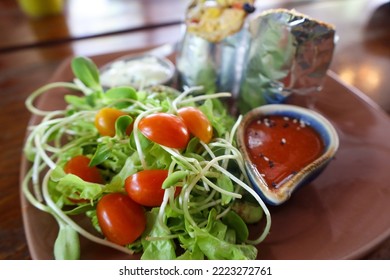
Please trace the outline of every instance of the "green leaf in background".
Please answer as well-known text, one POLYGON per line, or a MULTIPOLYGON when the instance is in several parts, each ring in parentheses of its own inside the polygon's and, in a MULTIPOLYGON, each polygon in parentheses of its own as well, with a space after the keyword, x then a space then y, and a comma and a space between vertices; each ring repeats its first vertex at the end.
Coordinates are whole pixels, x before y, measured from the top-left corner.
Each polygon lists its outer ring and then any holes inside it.
POLYGON ((264 213, 261 207, 257 204, 251 202, 245 201, 237 201, 237 200, 233 203, 232 208, 232 210, 236 212, 244 221, 245 223, 250 224, 256 223, 260 221, 262 218, 264 213))
POLYGON ((174 172, 167 177, 164 181, 162 185, 162 188, 165 189, 174 186, 184 179, 189 173, 189 171, 187 170, 182 170, 174 172))
POLYGON ((206 255, 208 259, 213 260, 252 260, 256 259, 257 253, 257 248, 251 245, 238 245, 229 243, 214 236, 204 231, 196 230, 197 236, 197 243, 202 252, 206 255))
POLYGON ((231 130, 231 129, 234 124, 234 119, 228 114, 225 106, 220 100, 214 99, 207 99, 199 108, 207 117, 210 121, 216 133, 215 137, 219 137, 223 135, 227 132, 231 130))
POLYGON ((183 254, 178 257, 177 256, 177 260, 204 260, 204 255, 203 253, 197 245, 195 244, 192 250, 186 250, 183 254))
POLYGON ((133 156, 128 157, 124 164, 122 168, 112 179, 110 183, 106 185, 105 190, 108 191, 112 192, 116 191, 120 191, 121 189, 124 185, 125 179, 129 176, 137 172, 138 170, 135 164, 136 160, 134 158, 135 153, 133 156))
MULTIPOLYGON (((234 187, 232 182, 230 178, 222 174, 217 178, 217 185, 223 189, 229 192, 233 192, 234 191, 234 187)), ((221 205, 226 205, 231 202, 232 198, 233 197, 225 194, 223 194, 221 195, 222 201, 221 205)))
POLYGON ((123 115, 118 118, 115 123, 115 129, 116 137, 121 138, 125 138, 127 135, 127 130, 133 121, 133 118, 128 115, 123 115))
POLYGON ((76 108, 83 109, 88 109, 92 107, 87 103, 87 102, 84 96, 83 97, 72 95, 65 95, 65 100, 68 104, 72 105, 76 108))
POLYGON ((145 160, 147 164, 150 168, 161 169, 168 169, 172 161, 172 156, 159 145, 154 143, 153 144, 153 145, 149 147, 150 148, 146 150, 145 155, 145 160))
POLYGON ((50 178, 53 182, 57 182, 65 176, 66 176, 66 174, 63 169, 64 168, 62 168, 58 166, 51 172, 50 177, 50 178))
POLYGON ((60 192, 66 197, 77 199, 83 199, 94 200, 102 194, 104 185, 93 183, 87 182, 83 180, 77 176, 72 174, 67 174, 59 180, 56 189, 60 192))
MULTIPOLYGON (((142 150, 145 150, 152 145, 153 145, 153 142, 152 142, 147 138, 138 130, 137 133, 140 144, 142 150)), ((136 151, 137 149, 134 136, 134 131, 133 131, 130 136, 130 146, 132 149, 132 150, 136 151)))
MULTIPOLYGON (((117 87, 109 89, 104 95, 104 98, 110 103, 114 102, 117 100, 127 99, 132 100, 138 100, 138 96, 137 93, 134 88, 130 87, 120 86, 122 87, 117 87)), ((131 105, 131 103, 130 102, 122 101, 124 102, 120 102, 116 103, 114 107, 118 108, 119 109, 125 108, 131 105)))
POLYGON ((54 247, 54 253, 55 259, 60 260, 75 260, 80 258, 80 246, 78 234, 70 225, 60 223, 59 233, 55 242, 54 247))
POLYGON ((238 214, 233 211, 229 211, 222 219, 222 221, 236 232, 237 242, 241 243, 246 241, 248 239, 249 235, 249 231, 247 226, 243 220, 238 214))
POLYGON ((226 242, 233 244, 238 243, 236 242, 237 240, 237 236, 235 230, 234 230, 230 228, 228 228, 226 232, 225 239, 226 242))
POLYGON ((216 219, 217 212, 214 208, 209 212, 208 223, 206 228, 202 228, 194 227, 194 237, 196 240, 196 244, 205 255, 208 259, 213 260, 231 259, 242 260, 250 259, 251 260, 256 259, 257 253, 257 248, 251 245, 238 245, 225 241, 230 239, 230 236, 226 237, 227 234, 231 235, 228 230, 228 226, 221 221, 216 219))
POLYGON ((103 162, 111 155, 111 148, 109 144, 105 143, 100 143, 102 144, 99 144, 95 153, 91 159, 89 166, 95 166, 102 163, 103 162))
MULTIPOLYGON (((173 240, 168 238, 159 240, 149 241, 145 238, 143 238, 142 243, 144 250, 144 252, 141 258, 143 260, 167 260, 176 258, 175 247, 173 240)), ((159 208, 153 208, 151 211, 146 213, 147 217, 147 225, 146 229, 144 233, 144 237, 154 237, 165 236, 171 233, 159 223, 157 219, 159 208)))
POLYGON ((76 77, 86 86, 90 88, 98 91, 101 90, 100 80, 99 75, 99 71, 97 67, 92 60, 86 57, 79 56, 81 57, 76 57, 72 59, 71 66, 73 72, 76 77))

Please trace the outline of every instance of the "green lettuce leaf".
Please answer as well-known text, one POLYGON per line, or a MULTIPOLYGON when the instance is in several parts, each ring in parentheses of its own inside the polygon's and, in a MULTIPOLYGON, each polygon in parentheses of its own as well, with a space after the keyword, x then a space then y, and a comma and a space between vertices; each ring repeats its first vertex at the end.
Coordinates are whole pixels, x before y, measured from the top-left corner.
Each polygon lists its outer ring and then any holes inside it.
POLYGON ((158 211, 159 213, 159 208, 153 208, 151 211, 146 213, 147 217, 147 224, 146 229, 143 235, 142 244, 144 251, 141 257, 142 260, 167 260, 176 258, 175 247, 174 243, 172 239, 165 239, 148 241, 147 237, 160 237, 165 236, 170 234, 169 230, 168 230, 157 221, 158 211))

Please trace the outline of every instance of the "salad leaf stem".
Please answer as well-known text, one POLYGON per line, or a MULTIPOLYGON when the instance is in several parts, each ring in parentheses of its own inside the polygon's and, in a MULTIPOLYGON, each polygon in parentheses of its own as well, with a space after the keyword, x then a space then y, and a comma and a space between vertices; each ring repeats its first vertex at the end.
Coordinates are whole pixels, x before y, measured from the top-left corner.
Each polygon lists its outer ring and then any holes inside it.
POLYGON ((40 116, 44 116, 53 112, 51 111, 44 111, 37 108, 33 105, 33 104, 37 97, 38 97, 44 93, 52 89, 61 88, 61 87, 78 91, 80 91, 80 87, 72 83, 60 82, 54 82, 56 83, 51 83, 43 86, 38 89, 29 95, 29 96, 26 100, 25 104, 29 111, 36 115, 40 116))
POLYGON ((190 202, 189 205, 190 207, 199 208, 204 204, 206 204, 208 203, 213 199, 217 192, 215 189, 212 189, 209 193, 209 194, 205 199, 200 202, 190 202))
POLYGON ((177 161, 175 163, 184 165, 185 168, 188 169, 193 172, 198 172, 201 168, 199 162, 194 158, 192 158, 184 156, 181 154, 175 149, 170 148, 163 146, 162 147, 163 149, 170 154, 174 158, 172 159, 177 161))
POLYGON ((196 207, 192 207, 192 211, 191 209, 190 212, 192 214, 199 212, 200 212, 205 209, 213 207, 219 204, 221 204, 222 200, 223 199, 218 199, 216 200, 212 200, 212 201, 207 203, 203 203, 199 206, 195 208, 196 207))
POLYGON ((114 101, 110 101, 110 103, 108 103, 103 107, 115 107, 118 105, 116 104, 126 103, 130 103, 134 105, 139 107, 138 111, 134 108, 132 108, 133 112, 137 113, 141 113, 144 111, 155 108, 147 104, 145 104, 137 100, 126 98, 121 98, 119 99, 115 99, 114 101))
POLYGON ((144 170, 148 169, 142 149, 141 144, 139 138, 138 131, 138 127, 140 120, 146 116, 159 111, 163 109, 160 107, 156 107, 158 108, 153 108, 149 109, 138 115, 134 121, 134 126, 133 130, 135 143, 137 152, 139 156, 139 158, 141 162, 142 167, 144 170))
MULTIPOLYGON (((31 179, 33 171, 33 169, 30 169, 27 173, 22 182, 22 190, 24 195, 31 204, 38 209, 47 213, 51 213, 51 209, 47 205, 43 204, 41 200, 35 198, 38 197, 33 195, 32 194, 29 189, 29 182, 31 179)), ((40 168, 41 169, 45 168, 45 165, 41 165, 40 168)))
POLYGON ((185 100, 179 100, 177 103, 177 105, 182 105, 197 102, 212 98, 216 98, 231 97, 232 94, 227 92, 223 92, 219 93, 211 94, 197 96, 195 97, 189 98, 185 100))
POLYGON ((188 88, 183 92, 176 98, 172 101, 172 107, 173 113, 176 113, 178 109, 178 105, 181 101, 183 99, 188 95, 196 91, 202 90, 204 88, 201 86, 197 86, 199 87, 192 87, 188 88))

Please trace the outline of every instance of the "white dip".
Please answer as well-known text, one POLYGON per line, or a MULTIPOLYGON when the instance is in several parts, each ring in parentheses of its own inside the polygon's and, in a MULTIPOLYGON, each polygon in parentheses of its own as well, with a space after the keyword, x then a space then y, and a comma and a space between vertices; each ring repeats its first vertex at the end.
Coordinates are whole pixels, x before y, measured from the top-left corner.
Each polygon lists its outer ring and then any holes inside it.
POLYGON ((163 65, 156 57, 150 56, 146 56, 124 61, 124 60, 113 62, 108 69, 102 72, 100 78, 102 85, 108 87, 122 86, 126 85, 138 88, 142 88, 142 87, 160 84, 165 82, 172 76, 171 69, 168 67, 163 65))

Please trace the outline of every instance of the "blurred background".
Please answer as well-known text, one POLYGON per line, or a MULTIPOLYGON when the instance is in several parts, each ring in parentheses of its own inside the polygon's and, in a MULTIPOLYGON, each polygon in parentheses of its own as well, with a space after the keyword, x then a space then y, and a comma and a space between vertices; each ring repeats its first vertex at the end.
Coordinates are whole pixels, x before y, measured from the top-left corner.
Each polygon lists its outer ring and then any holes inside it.
MULTIPOLYGON (((65 55, 85 55, 89 56, 137 48, 147 45, 155 45, 178 42, 181 35, 181 26, 189 0, 21 0, 0 0, 0 63, 23 64, 24 66, 17 70, 22 72, 24 67, 31 67, 43 56, 54 64, 65 55), (43 2, 44 10, 41 17, 36 14, 28 16, 25 12, 34 1, 43 2), (153 30, 146 35, 141 30, 153 30), (53 7, 48 6, 49 1, 54 1, 53 7), (54 14, 50 15, 50 8, 54 14), (3 59, 6 54, 7 59, 3 59)), ((341 79, 359 89, 369 96, 385 110, 390 113, 390 99, 387 94, 390 85, 386 78, 389 72, 390 46, 389 30, 390 20, 389 3, 385 0, 262 0, 255 2, 258 10, 276 7, 294 8, 301 12, 336 26, 338 41, 331 69, 340 75, 341 79)), ((5 82, 4 72, 0 84, 5 82)))
MULTIPOLYGON (((24 105, 25 99, 32 91, 45 84, 66 59, 76 55, 94 56, 143 48, 169 43, 173 44, 179 41, 183 33, 183 20, 189 0, 0 0, 0 125, 5 128, 0 135, 0 144, 2 148, 0 164, 0 176, 2 180, 0 187, 0 259, 30 259, 24 232, 19 203, 19 179, 20 161, 26 129, 30 116, 24 105), (40 14, 36 7, 43 8, 40 14)), ((339 37, 330 69, 336 73, 347 85, 353 86, 360 90, 386 112, 390 113, 390 13, 390 5, 388 0, 260 0, 255 3, 258 10, 281 7, 295 10, 334 25, 339 37)), ((380 250, 375 257, 381 255, 380 250)))

